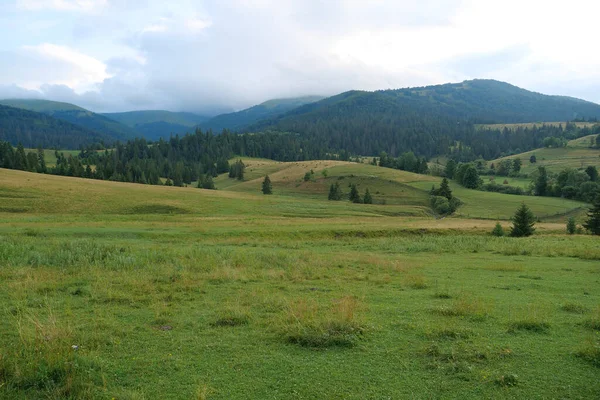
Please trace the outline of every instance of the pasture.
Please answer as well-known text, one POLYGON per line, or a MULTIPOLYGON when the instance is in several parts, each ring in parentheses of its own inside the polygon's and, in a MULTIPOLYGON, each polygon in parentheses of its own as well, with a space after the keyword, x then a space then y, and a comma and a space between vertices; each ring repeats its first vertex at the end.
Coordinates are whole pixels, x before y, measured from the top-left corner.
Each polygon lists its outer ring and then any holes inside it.
POLYGON ((597 238, 586 235, 565 236, 563 219, 547 218, 531 238, 497 238, 489 235, 498 217, 508 230, 510 216, 523 199, 540 215, 582 210, 585 204, 557 199, 510 196, 451 187, 464 202, 457 217, 434 219, 428 209, 426 192, 439 179, 365 165, 333 162, 280 163, 249 159, 244 183, 223 177, 216 178, 217 191, 139 185, 32 174, 0 169, 0 378, 0 399, 204 399, 527 398, 598 398, 600 394, 600 251, 597 238), (368 187, 380 204, 368 205, 326 201, 328 185, 338 181, 368 187), (275 195, 260 195, 260 182, 266 172, 271 176, 275 195), (302 176, 312 169, 315 176, 306 182, 302 176))

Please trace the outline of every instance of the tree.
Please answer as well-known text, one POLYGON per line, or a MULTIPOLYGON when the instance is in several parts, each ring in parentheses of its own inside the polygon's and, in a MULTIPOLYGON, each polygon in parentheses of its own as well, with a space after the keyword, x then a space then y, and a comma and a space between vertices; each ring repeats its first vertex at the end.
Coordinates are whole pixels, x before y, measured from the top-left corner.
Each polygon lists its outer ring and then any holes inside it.
POLYGON ((452 192, 449 186, 449 181, 445 178, 443 178, 442 182, 439 189, 437 191, 436 195, 445 197, 449 200, 453 199, 452 198, 452 192))
POLYGON ((515 237, 523 237, 530 236, 534 233, 535 217, 531 210, 527 207, 525 203, 523 203, 517 210, 515 214, 512 219, 513 225, 511 229, 510 236, 515 237))
POLYGON ((591 208, 587 215, 587 219, 583 226, 594 235, 600 235, 600 194, 595 199, 591 208))
POLYGON ((533 164, 537 162, 537 159, 535 155, 531 155, 530 159, 529 160, 531 164, 533 164))
POLYGON ((535 182, 535 195, 538 196, 545 196, 547 192, 548 186, 548 179, 547 172, 545 168, 545 167, 540 166, 539 168, 538 166, 538 176, 535 182))
POLYGON ((210 190, 214 190, 216 189, 211 175, 209 174, 204 174, 198 182, 198 188, 206 189, 210 190))
POLYGON ((230 166, 229 171, 229 176, 230 178, 234 178, 239 180, 243 180, 244 178, 245 169, 245 165, 242 160, 237 160, 234 164, 230 166))
POLYGON ((47 173, 47 166, 45 161, 45 157, 43 149, 39 146, 37 150, 38 164, 38 172, 41 173, 47 173))
POLYGON ((492 235, 497 237, 501 237, 505 235, 505 234, 504 230, 502 226, 498 221, 497 223, 492 231, 492 235))
POLYGON ((574 217, 570 217, 567 222, 566 227, 567 233, 571 235, 576 233, 576 224, 575 219, 574 217))
POLYGON ((270 179, 268 175, 266 175, 263 181, 262 186, 262 190, 263 194, 268 195, 272 194, 272 184, 270 179))
POLYGON ((596 167, 594 166, 588 166, 585 171, 588 176, 589 176, 591 181, 595 183, 598 179, 598 171, 596 167))
POLYGON ((462 178, 462 185, 467 188, 476 189, 481 185, 481 180, 479 176, 476 168, 472 165, 468 166, 465 171, 465 172, 462 178))
POLYGON ((341 200, 342 196, 342 194, 340 186, 338 182, 336 182, 330 186, 329 194, 328 196, 328 200, 337 201, 341 200))
POLYGON ((373 202, 373 200, 368 188, 367 188, 364 195, 363 202, 365 204, 372 204, 373 202))
POLYGON ((349 196, 349 200, 354 203, 360 203, 361 201, 360 195, 358 190, 355 184, 351 184, 351 187, 349 196))
POLYGON ((165 186, 173 186, 173 183, 170 178, 167 178, 166 183, 165 181, 165 186))
POLYGON ((513 161, 512 169, 514 173, 519 173, 521 169, 522 163, 522 162, 520 158, 515 158, 513 161))

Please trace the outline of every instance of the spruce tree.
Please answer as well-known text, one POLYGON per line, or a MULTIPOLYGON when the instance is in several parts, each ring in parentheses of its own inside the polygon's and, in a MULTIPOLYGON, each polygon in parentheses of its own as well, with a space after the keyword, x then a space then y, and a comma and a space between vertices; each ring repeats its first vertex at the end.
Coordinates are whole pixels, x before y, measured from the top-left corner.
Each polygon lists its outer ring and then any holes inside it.
POLYGON ((502 226, 498 221, 497 223, 492 231, 492 235, 497 237, 501 237, 505 235, 505 234, 504 230, 502 226))
POLYGON ((360 203, 361 201, 360 195, 358 190, 355 184, 352 184, 349 196, 349 200, 354 203, 360 203))
POLYGON ((523 237, 530 236, 534 233, 535 217, 529 208, 527 207, 525 203, 523 203, 518 209, 512 219, 513 225, 511 229, 510 236, 515 237, 523 237))
POLYGON ((340 186, 338 182, 336 182, 330 186, 329 194, 328 196, 328 200, 337 201, 341 200, 342 196, 342 194, 340 186))
POLYGON ((368 188, 367 188, 364 195, 363 202, 365 204, 373 204, 373 200, 368 188))
POLYGON ((266 175, 262 184, 262 190, 263 194, 268 195, 272 194, 272 184, 270 179, 268 175, 266 175))
POLYGON ((439 189, 436 195, 445 197, 449 200, 451 200, 453 196, 452 197, 452 192, 449 186, 449 181, 445 178, 443 178, 442 182, 439 189))
POLYGON ((595 199, 591 208, 587 215, 588 217, 587 221, 582 225, 594 235, 600 235, 600 194, 595 199))
POLYGON ((535 182, 535 195, 538 196, 545 196, 547 192, 548 186, 548 179, 547 172, 545 168, 546 167, 539 167, 538 170, 538 177, 535 182))

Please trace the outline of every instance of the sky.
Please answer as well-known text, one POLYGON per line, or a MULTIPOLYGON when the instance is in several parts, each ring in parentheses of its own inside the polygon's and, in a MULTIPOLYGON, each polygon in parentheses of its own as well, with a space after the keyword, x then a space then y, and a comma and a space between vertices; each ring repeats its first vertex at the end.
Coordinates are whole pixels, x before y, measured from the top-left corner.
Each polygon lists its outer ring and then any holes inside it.
POLYGON ((431 85, 480 78, 498 79, 537 92, 572 96, 600 103, 600 55, 597 39, 600 34, 596 18, 600 10, 600 2, 592 0, 325 0, 0 0, 0 98, 42 98, 73 103, 97 112, 161 109, 211 114, 242 109, 270 99, 310 95, 332 95, 352 89, 371 90, 431 85))

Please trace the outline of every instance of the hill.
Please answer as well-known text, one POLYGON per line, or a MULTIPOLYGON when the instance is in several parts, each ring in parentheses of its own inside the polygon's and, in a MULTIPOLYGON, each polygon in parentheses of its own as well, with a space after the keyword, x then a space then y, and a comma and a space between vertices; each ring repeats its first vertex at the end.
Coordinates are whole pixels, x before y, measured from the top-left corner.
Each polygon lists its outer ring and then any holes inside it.
POLYGON ((274 118, 281 114, 306 104, 312 103, 324 99, 320 96, 307 96, 303 97, 282 99, 273 99, 241 111, 237 112, 219 115, 200 124, 200 127, 204 130, 211 130, 214 132, 219 133, 224 129, 235 131, 241 130, 261 120, 274 118))
POLYGON ((590 147, 590 139, 598 137, 596 135, 591 135, 569 141, 565 147, 549 148, 541 148, 522 153, 500 158, 490 161, 490 163, 498 164, 501 160, 520 158, 523 162, 520 173, 529 174, 535 171, 538 167, 543 166, 549 171, 557 173, 567 168, 579 169, 589 166, 595 166, 600 169, 600 149, 590 147), (536 156, 536 163, 529 162, 531 156, 536 156))
POLYGON ((458 141, 469 145, 485 138, 474 128, 473 123, 508 123, 571 120, 576 117, 600 117, 600 105, 572 98, 538 94, 501 82, 490 80, 472 80, 464 83, 371 92, 352 91, 299 107, 279 116, 251 125, 246 131, 273 130, 298 133, 311 140, 322 143, 332 151, 344 149, 355 154, 373 155, 385 151, 394 155, 406 151, 413 151, 421 155, 430 156, 446 153, 449 146, 458 141))
POLYGON ((68 149, 76 149, 80 147, 103 141, 110 142, 112 138, 103 134, 68 122, 48 115, 27 110, 0 105, 0 140, 9 142, 14 145, 20 143, 27 147, 36 147, 68 149))
POLYGON ((186 112, 173 112, 161 110, 145 110, 143 111, 136 111, 117 113, 105 113, 104 116, 119 122, 132 128, 144 138, 157 141, 160 137, 167 138, 172 134, 181 134, 193 131, 192 128, 209 119, 209 117, 186 112))
POLYGON ((123 141, 136 137, 138 135, 136 131, 129 127, 118 122, 75 105, 67 103, 56 102, 47 100, 29 99, 11 99, 0 101, 0 104, 8 106, 46 114, 54 118, 65 121, 96 132, 106 138, 109 143, 116 140, 123 141))

